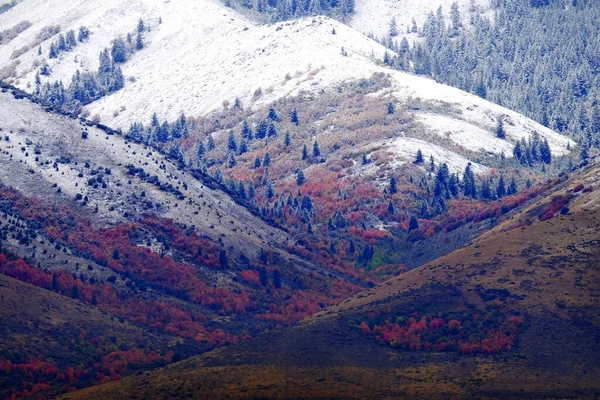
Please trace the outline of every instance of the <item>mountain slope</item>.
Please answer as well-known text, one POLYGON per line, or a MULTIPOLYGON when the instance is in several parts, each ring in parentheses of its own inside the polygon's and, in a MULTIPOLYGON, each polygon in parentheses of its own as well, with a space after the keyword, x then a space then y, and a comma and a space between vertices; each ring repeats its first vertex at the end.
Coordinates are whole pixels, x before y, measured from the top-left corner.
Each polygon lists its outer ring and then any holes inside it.
MULTIPOLYGON (((354 29, 326 17, 307 18, 270 25, 259 25, 214 0, 161 2, 152 0, 93 2, 68 2, 64 0, 52 4, 57 12, 47 12, 48 3, 25 0, 0 17, 1 25, 11 26, 25 20, 33 24, 5 46, 0 47, 0 65, 8 66, 17 62, 14 81, 21 88, 34 91, 36 70, 46 61, 52 71, 49 77, 41 76, 41 82, 60 80, 68 83, 76 70, 95 71, 98 65, 97 54, 115 39, 135 30, 137 18, 145 20, 144 48, 132 54, 122 66, 126 79, 125 88, 99 100, 87 107, 88 112, 109 126, 126 129, 134 122, 147 122, 155 111, 161 120, 174 121, 183 111, 189 116, 199 117, 223 108, 225 101, 231 106, 237 97, 246 108, 258 108, 279 99, 307 92, 316 94, 345 82, 371 77, 375 73, 389 74, 393 87, 380 95, 396 98, 401 104, 409 99, 421 99, 437 106, 438 112, 421 117, 425 130, 440 134, 454 135, 458 144, 479 137, 482 130, 492 130, 500 118, 506 118, 509 137, 519 138, 537 131, 549 140, 554 154, 566 154, 567 140, 544 127, 513 112, 492 104, 480 98, 434 82, 383 67, 384 47, 354 29), (48 48, 57 38, 56 34, 41 42, 42 56, 37 56, 38 35, 45 26, 59 26, 62 33, 83 25, 90 29, 89 39, 52 59, 47 59, 48 48), (439 128, 448 125, 443 116, 457 121, 460 127, 439 128), (30 50, 12 59, 13 52, 25 46, 30 50)), ((511 155, 511 148, 494 146, 493 150, 505 150, 507 156, 511 155)), ((412 5, 401 5, 413 11, 412 5)))
POLYGON ((167 394, 200 398, 207 396, 219 398, 386 398, 405 395, 432 398, 596 398, 599 393, 600 365, 597 358, 600 329, 598 298, 600 294, 599 237, 600 209, 598 180, 600 169, 597 163, 551 189, 543 200, 525 209, 467 247, 402 275, 313 316, 294 327, 262 335, 246 343, 219 350, 137 377, 71 394, 64 398, 116 398, 135 395, 151 398, 167 394), (410 347, 400 339, 388 339, 402 331, 418 342, 410 347), (424 350, 429 340, 447 350, 424 350))
MULTIPOLYGON (((406 30, 412 28, 413 18, 419 29, 427 19, 429 13, 435 13, 441 6, 445 15, 449 12, 453 3, 456 2, 459 7, 459 11, 462 15, 463 23, 467 22, 466 16, 470 15, 470 0, 438 0, 425 2, 417 0, 357 0, 354 14, 348 24, 357 30, 366 34, 372 34, 376 37, 381 38, 388 36, 391 20, 395 18, 399 37, 405 36, 410 39, 414 39, 417 35, 413 33, 408 35, 406 30)), ((489 6, 489 0, 479 0, 474 2, 477 9, 476 13, 484 12, 488 10, 489 6)))

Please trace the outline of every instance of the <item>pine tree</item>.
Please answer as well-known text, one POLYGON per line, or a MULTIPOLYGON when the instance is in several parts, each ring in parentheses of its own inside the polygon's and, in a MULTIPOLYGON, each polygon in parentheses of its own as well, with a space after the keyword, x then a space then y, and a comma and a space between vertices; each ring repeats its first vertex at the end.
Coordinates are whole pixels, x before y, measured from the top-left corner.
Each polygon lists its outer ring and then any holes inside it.
POLYGON ((393 17, 390 23, 389 27, 388 34, 390 37, 394 37, 398 35, 398 31, 397 24, 395 17, 393 17))
POLYGON ((423 163, 424 162, 424 158, 421 150, 419 149, 418 149, 415 160, 414 159, 414 164, 416 164, 418 165, 423 163))
POLYGON ((542 142, 540 144, 540 155, 541 161, 545 163, 546 164, 551 164, 552 160, 552 156, 550 147, 547 139, 545 137, 542 142))
POLYGON ((501 139, 505 139, 506 138, 506 134, 504 128, 504 124, 503 119, 501 116, 498 120, 498 123, 496 129, 496 136, 501 139))
POLYGON ((282 285, 280 272, 278 271, 280 270, 276 269, 273 272, 273 285, 276 289, 280 289, 282 285))
POLYGON ((85 26, 81 26, 78 31, 78 40, 79 42, 83 42, 85 40, 89 37, 89 30, 85 26))
POLYGON ((253 139, 253 134, 252 130, 246 120, 244 120, 242 124, 241 137, 246 139, 250 141, 251 140, 253 139))
POLYGON ((225 249, 221 249, 219 253, 219 264, 221 267, 222 268, 228 268, 229 266, 229 260, 225 249))
POLYGON ((393 177, 390 179, 389 188, 389 193, 392 194, 396 194, 397 192, 397 181, 395 177, 393 177))
POLYGON ((509 187, 507 191, 507 195, 513 195, 517 193, 518 191, 518 186, 513 176, 511 179, 511 181, 509 187))
POLYGON ((269 283, 268 276, 267 272, 265 267, 261 266, 258 271, 259 273, 259 278, 262 286, 268 286, 269 283))
POLYGON ((409 227, 408 232, 410 232, 419 228, 419 225, 418 220, 415 216, 411 216, 410 219, 409 223, 409 227))
POLYGON ((432 172, 436 171, 435 170, 435 163, 433 155, 430 155, 429 171, 432 172))
POLYGON ((232 152, 229 156, 228 161, 228 168, 232 168, 236 166, 237 164, 237 162, 233 153, 232 152))
POLYGON ((143 39, 142 34, 138 32, 136 40, 136 49, 138 50, 142 50, 144 47, 143 39))
POLYGON ((305 181, 305 177, 303 171, 301 170, 299 170, 297 174, 297 178, 296 181, 298 186, 302 186, 305 181))
POLYGON ((77 285, 75 283, 72 287, 71 294, 71 298, 74 299, 78 299, 79 297, 79 289, 77 285))
POLYGON ((127 48, 126 44, 124 40, 120 38, 114 40, 112 45, 111 54, 112 58, 115 63, 124 63, 127 59, 127 48))
POLYGON ((243 139, 240 141, 239 150, 239 154, 241 155, 247 152, 248 150, 247 140, 243 139))
POLYGON ((296 108, 293 108, 290 115, 290 121, 293 123, 297 126, 299 125, 299 121, 298 114, 296 108))
POLYGON ((286 147, 290 146, 291 142, 290 134, 287 130, 284 139, 284 144, 286 147))
POLYGON ((260 156, 257 156, 255 159, 254 164, 255 165, 253 165, 255 169, 258 168, 260 168, 262 164, 262 160, 260 156))
POLYGON ((393 103, 391 101, 389 104, 388 102, 387 109, 388 115, 391 115, 395 113, 395 107, 393 103))
POLYGON ((256 128, 256 132, 255 135, 257 139, 264 139, 266 136, 268 132, 269 127, 269 123, 265 120, 261 120, 256 128))
POLYGON ((498 186, 497 184, 496 194, 498 198, 499 200, 507 195, 506 189, 503 175, 501 175, 499 179, 498 186))
POLYGON ((271 163, 271 157, 270 152, 267 152, 264 157, 263 161, 263 165, 264 167, 268 167, 271 163))
POLYGON ((272 105, 269 109, 268 117, 271 121, 276 122, 277 122, 280 120, 278 115, 276 112, 274 107, 272 105))
POLYGON ((229 148, 227 149, 235 152, 238 148, 234 134, 234 132, 233 131, 229 131, 228 141, 228 145, 226 146, 229 148))
POLYGON ((143 19, 140 18, 138 22, 137 29, 138 33, 140 33, 144 31, 145 29, 145 25, 143 19))
POLYGON ((306 144, 303 146, 302 153, 302 160, 306 160, 308 157, 308 152, 306 144))
POLYGON ((472 164, 469 162, 466 167, 463 176, 463 192, 466 197, 477 198, 477 191, 474 174, 472 170, 472 164))
POLYGON ((49 53, 49 57, 50 59, 57 58, 57 54, 56 49, 53 42, 52 44, 51 42, 49 53))
POLYGON ((277 130, 274 123, 273 122, 269 122, 267 133, 267 136, 270 137, 276 137, 277 135, 277 130))
POLYGON ((388 213, 393 215, 394 213, 394 207, 392 201, 390 201, 388 205, 388 213))
POLYGON ((321 154, 318 143, 315 139, 313 146, 313 156, 315 157, 319 157, 321 154))
POLYGON ((270 200, 274 197, 275 193, 275 191, 273 185, 271 181, 269 181, 266 186, 265 193, 266 198, 270 200))

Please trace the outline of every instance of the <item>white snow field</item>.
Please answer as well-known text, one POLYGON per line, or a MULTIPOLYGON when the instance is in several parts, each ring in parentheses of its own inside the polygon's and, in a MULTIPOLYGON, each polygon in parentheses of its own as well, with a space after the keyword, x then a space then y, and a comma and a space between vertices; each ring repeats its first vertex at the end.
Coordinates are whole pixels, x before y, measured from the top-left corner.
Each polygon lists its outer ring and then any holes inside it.
MULTIPOLYGON (((24 0, 14 8, 0 16, 0 28, 5 29, 27 19, 33 25, 7 44, 0 46, 0 68, 15 64, 16 74, 13 83, 31 92, 38 64, 47 61, 52 69, 51 80, 61 79, 67 84, 77 69, 97 70, 99 52, 117 37, 135 31, 138 19, 143 18, 150 32, 144 32, 145 46, 122 65, 126 80, 125 88, 86 107, 92 117, 97 115, 103 124, 126 129, 135 121, 147 122, 155 111, 161 119, 174 120, 183 111, 189 116, 204 116, 239 98, 245 107, 255 107, 304 91, 316 93, 333 88, 340 82, 370 77, 375 73, 389 73, 393 87, 382 92, 382 96, 395 96, 399 102, 417 100, 439 106, 440 111, 414 111, 424 129, 448 139, 465 150, 512 154, 512 142, 535 132, 548 139, 554 155, 567 153, 568 139, 519 114, 475 96, 424 78, 386 68, 381 63, 385 48, 355 29, 326 17, 311 17, 270 25, 259 25, 215 0, 54 0, 24 0), (50 43, 56 40, 57 35, 41 43, 43 56, 38 56, 38 34, 45 26, 60 25, 62 32, 85 25, 92 31, 89 40, 54 59, 46 60, 50 43), (502 116, 509 141, 502 141, 494 137, 495 125, 502 116), (11 60, 12 52, 25 46, 32 49, 11 60)), ((354 27, 364 15, 362 7, 372 7, 373 12, 392 6, 408 15, 425 14, 440 3, 449 9, 451 1, 383 0, 368 1, 358 0, 354 27)), ((464 8, 469 0, 461 0, 464 8)))

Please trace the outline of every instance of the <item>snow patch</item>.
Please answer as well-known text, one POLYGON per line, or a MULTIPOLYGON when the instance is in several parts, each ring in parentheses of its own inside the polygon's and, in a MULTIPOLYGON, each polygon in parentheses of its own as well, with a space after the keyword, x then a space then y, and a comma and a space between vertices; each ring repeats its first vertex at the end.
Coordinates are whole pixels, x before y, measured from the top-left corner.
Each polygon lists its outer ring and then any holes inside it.
POLYGON ((383 147, 392 153, 395 158, 392 164, 401 165, 413 162, 418 151, 420 149, 424 157, 424 166, 428 166, 430 157, 433 156, 436 167, 443 163, 446 163, 451 173, 457 173, 462 174, 469 162, 471 162, 474 174, 483 175, 489 172, 489 168, 480 164, 472 162, 458 154, 448 150, 429 142, 414 138, 400 137, 380 143, 383 147))

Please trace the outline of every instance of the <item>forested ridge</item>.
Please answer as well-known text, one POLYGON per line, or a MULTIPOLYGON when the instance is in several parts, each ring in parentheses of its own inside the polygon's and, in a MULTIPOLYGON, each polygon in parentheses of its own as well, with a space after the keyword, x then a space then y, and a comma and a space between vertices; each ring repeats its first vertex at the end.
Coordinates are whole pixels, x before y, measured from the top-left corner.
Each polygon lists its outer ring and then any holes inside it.
POLYGON ((391 55, 384 61, 397 68, 432 77, 437 81, 471 92, 496 103, 519 112, 561 133, 573 134, 580 139, 583 148, 598 147, 600 140, 600 111, 597 100, 600 69, 600 2, 581 0, 555 1, 519 0, 492 0, 493 13, 481 13, 477 2, 472 2, 468 16, 461 16, 455 3, 450 10, 439 9, 436 14, 431 13, 423 26, 417 28, 418 37, 412 47, 405 36, 416 34, 399 32, 392 20, 388 37, 378 39, 398 53, 398 58, 391 55))

